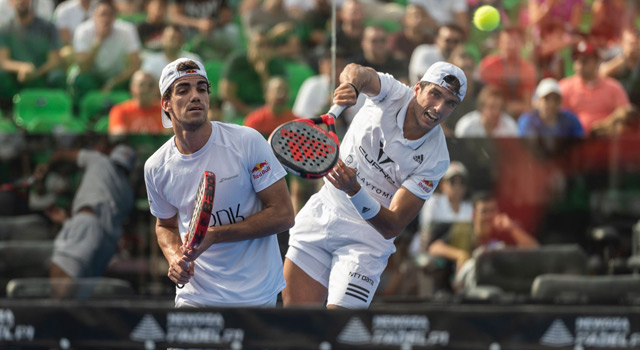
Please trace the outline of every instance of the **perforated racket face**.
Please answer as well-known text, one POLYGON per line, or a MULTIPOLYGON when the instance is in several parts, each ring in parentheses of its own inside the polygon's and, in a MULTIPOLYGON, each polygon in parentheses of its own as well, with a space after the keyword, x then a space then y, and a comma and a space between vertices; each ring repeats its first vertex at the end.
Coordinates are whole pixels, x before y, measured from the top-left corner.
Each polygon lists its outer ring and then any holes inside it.
POLYGON ((292 172, 297 175, 308 178, 315 178, 323 176, 334 166, 337 161, 339 148, 337 143, 329 136, 328 132, 314 125, 301 121, 294 121, 284 124, 277 128, 272 134, 270 138, 270 143, 277 157, 282 164, 292 172))
POLYGON ((192 217, 189 226, 188 236, 186 241, 190 247, 197 248, 200 244, 208 228, 213 205, 213 203, 215 192, 215 174, 206 170, 202 175, 197 192, 192 217))

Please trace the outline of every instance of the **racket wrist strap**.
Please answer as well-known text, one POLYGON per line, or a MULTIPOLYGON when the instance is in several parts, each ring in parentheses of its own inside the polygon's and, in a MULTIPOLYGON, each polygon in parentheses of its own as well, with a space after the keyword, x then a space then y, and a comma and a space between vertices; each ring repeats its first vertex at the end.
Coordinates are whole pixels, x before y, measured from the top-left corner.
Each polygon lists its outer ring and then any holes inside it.
POLYGON ((349 199, 355 207, 359 214, 363 219, 368 220, 376 216, 379 212, 381 208, 380 203, 373 198, 362 186, 359 191, 353 196, 348 196, 349 199))

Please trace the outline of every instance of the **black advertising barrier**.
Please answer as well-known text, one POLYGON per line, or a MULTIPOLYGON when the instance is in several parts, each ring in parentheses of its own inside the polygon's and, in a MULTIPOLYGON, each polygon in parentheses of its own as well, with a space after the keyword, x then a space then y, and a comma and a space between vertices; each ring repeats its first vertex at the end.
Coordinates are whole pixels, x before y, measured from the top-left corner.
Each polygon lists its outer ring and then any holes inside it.
POLYGON ((97 302, 2 299, 0 303, 0 349, 139 349, 152 350, 175 346, 185 348, 210 347, 220 349, 317 349, 324 350, 347 349, 477 349, 501 350, 514 349, 640 349, 640 306, 544 305, 416 304, 385 305, 381 308, 366 310, 264 309, 174 309, 165 302, 157 303, 146 301, 97 302))

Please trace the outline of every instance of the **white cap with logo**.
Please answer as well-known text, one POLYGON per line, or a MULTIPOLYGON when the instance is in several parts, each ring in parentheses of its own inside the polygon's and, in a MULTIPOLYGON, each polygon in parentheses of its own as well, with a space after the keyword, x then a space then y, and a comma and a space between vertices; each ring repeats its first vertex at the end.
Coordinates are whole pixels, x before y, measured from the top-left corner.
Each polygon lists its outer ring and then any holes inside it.
POLYGON ((466 95, 467 81, 465 74, 460 68, 450 63, 440 61, 431 65, 421 79, 423 81, 435 84, 444 88, 451 92, 462 101, 466 95), (460 88, 458 89, 450 84, 444 78, 448 76, 454 76, 460 83, 460 88))
MULTIPOLYGON (((184 76, 191 75, 199 75, 203 77, 208 81, 206 71, 202 63, 188 58, 178 58, 164 67, 159 80, 159 86, 161 95, 163 95, 171 86, 176 80, 184 76), (177 68, 180 63, 190 61, 197 63, 198 69, 191 69, 179 72, 177 68)), ((171 119, 167 116, 167 112, 163 111, 162 114, 162 123, 165 128, 171 128, 172 124, 171 119)))

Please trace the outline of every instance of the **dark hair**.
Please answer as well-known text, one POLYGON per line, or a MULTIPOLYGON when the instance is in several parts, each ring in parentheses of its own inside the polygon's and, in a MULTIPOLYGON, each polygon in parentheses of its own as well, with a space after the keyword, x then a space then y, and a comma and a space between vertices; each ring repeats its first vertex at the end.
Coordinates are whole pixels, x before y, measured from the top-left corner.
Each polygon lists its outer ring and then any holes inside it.
POLYGON ((479 202, 486 202, 496 200, 496 198, 493 193, 485 190, 481 191, 479 191, 473 194, 471 198, 471 199, 473 206, 474 210, 475 208, 479 202))
POLYGON ((505 98, 501 90, 495 86, 491 85, 486 85, 482 89, 478 95, 477 100, 477 109, 479 110, 483 108, 489 98, 493 97, 501 99, 504 103, 505 98))
MULTIPOLYGON (((200 68, 196 62, 190 60, 182 62, 177 65, 176 70, 180 72, 189 70, 194 69, 198 69, 200 68)), ((170 100, 171 96, 172 96, 173 84, 163 93, 162 98, 164 100, 170 100)), ((207 82, 207 93, 210 94, 211 84, 210 82, 207 82)), ((163 110, 164 113, 170 120, 171 118, 170 114, 163 110)))
MULTIPOLYGON (((462 85, 458 78, 456 76, 452 75, 446 75, 443 79, 446 83, 450 85, 454 94, 459 95, 462 85)), ((438 84, 434 84, 430 82, 424 81, 420 81, 420 88, 423 89, 428 85, 432 85, 430 84, 441 86, 438 84)))

